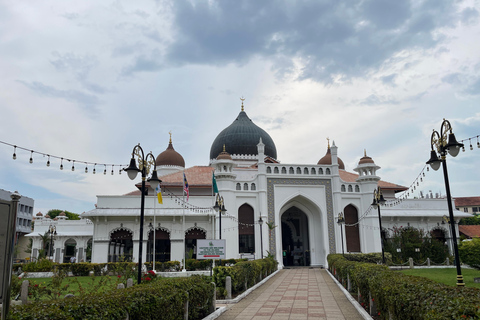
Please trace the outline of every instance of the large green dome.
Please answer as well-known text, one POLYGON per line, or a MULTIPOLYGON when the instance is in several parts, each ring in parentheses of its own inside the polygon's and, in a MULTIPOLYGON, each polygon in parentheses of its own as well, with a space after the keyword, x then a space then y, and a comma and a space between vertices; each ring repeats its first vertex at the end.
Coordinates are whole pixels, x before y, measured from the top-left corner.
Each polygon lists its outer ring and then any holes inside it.
POLYGON ((265 155, 276 159, 277 155, 275 144, 269 134, 252 122, 245 112, 242 106, 242 110, 232 124, 219 133, 211 146, 210 159, 215 159, 223 150, 224 145, 227 152, 232 155, 258 155, 257 144, 259 143, 260 137, 265 145, 265 155))

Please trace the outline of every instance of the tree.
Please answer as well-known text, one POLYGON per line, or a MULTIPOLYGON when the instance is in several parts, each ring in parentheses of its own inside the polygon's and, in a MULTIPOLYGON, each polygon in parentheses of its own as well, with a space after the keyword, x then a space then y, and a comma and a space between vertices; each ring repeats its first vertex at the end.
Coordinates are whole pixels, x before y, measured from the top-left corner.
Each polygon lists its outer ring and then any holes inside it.
POLYGON ((480 238, 475 238, 470 241, 462 241, 458 248, 461 261, 466 264, 476 269, 480 269, 480 238))
POLYGON ((61 212, 65 212, 66 216, 69 220, 80 220, 80 218, 78 214, 67 211, 66 210, 52 209, 53 210, 49 210, 47 213, 50 217, 52 219, 58 216, 61 212))
POLYGON ((480 225, 480 215, 473 215, 475 216, 464 218, 463 218, 459 221, 459 225, 480 225))

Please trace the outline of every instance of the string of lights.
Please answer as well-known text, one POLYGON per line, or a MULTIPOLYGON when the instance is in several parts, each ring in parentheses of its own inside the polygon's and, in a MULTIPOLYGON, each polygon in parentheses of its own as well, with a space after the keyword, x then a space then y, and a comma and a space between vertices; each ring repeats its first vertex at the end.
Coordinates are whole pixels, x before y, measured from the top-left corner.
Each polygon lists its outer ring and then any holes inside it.
POLYGON ((51 159, 55 159, 60 160, 60 170, 64 170, 64 161, 72 164, 71 171, 75 171, 76 167, 75 166, 76 164, 81 166, 85 165, 84 173, 88 173, 89 169, 89 166, 93 166, 92 174, 96 174, 97 170, 96 171, 96 166, 103 167, 103 174, 106 175, 107 171, 111 169, 111 175, 114 175, 115 167, 118 167, 118 174, 121 174, 123 168, 128 166, 124 164, 113 164, 96 162, 92 162, 74 159, 67 157, 52 155, 47 153, 41 152, 26 148, 2 141, 0 143, 8 146, 13 147, 13 154, 12 156, 13 160, 17 160, 17 149, 25 151, 30 152, 29 164, 33 164, 34 160, 34 155, 37 154, 47 158, 46 164, 47 168, 51 166, 51 159))

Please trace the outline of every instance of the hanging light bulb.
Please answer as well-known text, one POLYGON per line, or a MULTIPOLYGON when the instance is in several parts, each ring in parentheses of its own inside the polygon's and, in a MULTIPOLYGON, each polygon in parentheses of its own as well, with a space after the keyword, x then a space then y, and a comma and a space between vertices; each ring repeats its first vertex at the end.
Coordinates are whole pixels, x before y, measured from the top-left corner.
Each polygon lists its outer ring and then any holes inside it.
POLYGON ((111 175, 114 175, 113 164, 112 166, 111 175))
POLYGON ((74 171, 75 170, 74 163, 75 165, 75 160, 73 160, 72 166, 71 170, 74 171))
POLYGON ((462 152, 465 152, 465 148, 466 147, 462 146, 462 152))
POLYGON ((31 150, 31 155, 29 161, 30 164, 34 163, 33 162, 33 150, 31 150))
POLYGON ((50 155, 48 155, 48 157, 46 165, 48 168, 50 165, 50 155))
POLYGON ((87 163, 85 163, 86 165, 85 169, 85 173, 88 173, 88 168, 87 163))
POLYGON ((16 158, 16 146, 14 146, 13 160, 16 160, 17 156, 16 158))
POLYGON ((105 176, 107 171, 106 170, 106 165, 104 165, 104 174, 105 176))
POLYGON ((479 136, 477 136, 477 147, 480 148, 480 145, 479 136))
POLYGON ((60 170, 63 170, 63 158, 61 158, 61 161, 60 170))
POLYGON ((96 174, 96 168, 95 170, 96 162, 94 165, 93 174, 96 174))
POLYGON ((122 171, 121 167, 119 170, 119 175, 121 175, 122 171))
POLYGON ((471 139, 469 139, 470 145, 470 150, 473 150, 473 145, 472 147, 471 139))

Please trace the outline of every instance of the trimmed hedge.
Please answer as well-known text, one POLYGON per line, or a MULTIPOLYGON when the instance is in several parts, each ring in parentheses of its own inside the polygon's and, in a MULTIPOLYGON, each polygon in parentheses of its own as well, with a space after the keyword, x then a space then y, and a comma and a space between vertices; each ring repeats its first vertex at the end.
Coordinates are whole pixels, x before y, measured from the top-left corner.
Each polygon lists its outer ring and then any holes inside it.
POLYGON ((210 313, 213 295, 213 286, 207 277, 194 276, 187 278, 165 279, 139 285, 129 288, 112 290, 106 293, 88 295, 57 300, 33 303, 22 306, 13 306, 7 319, 16 320, 43 320, 58 319, 62 320, 105 319, 125 319, 128 313, 129 319, 183 319, 184 305, 188 298, 189 310, 189 319, 201 319, 210 313))
POLYGON ((402 273, 389 270, 386 266, 369 263, 351 261, 339 254, 333 254, 328 256, 329 269, 343 284, 346 280, 348 274, 353 285, 352 291, 360 293, 359 302, 368 307, 370 302, 368 298, 362 300, 362 297, 369 297, 369 292, 375 302, 379 315, 385 319, 417 320, 424 319, 428 320, 455 319, 480 319, 480 290, 475 288, 461 288, 448 286, 425 278, 406 275, 402 273))
POLYGON ((226 277, 230 275, 232 282, 232 293, 235 294, 243 291, 254 285, 270 274, 277 270, 278 262, 272 258, 266 258, 261 260, 241 261, 232 266, 228 267, 219 266, 214 268, 213 273, 213 279, 217 287, 218 298, 226 296, 225 281, 226 277))

